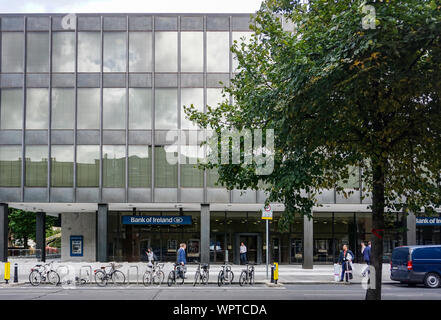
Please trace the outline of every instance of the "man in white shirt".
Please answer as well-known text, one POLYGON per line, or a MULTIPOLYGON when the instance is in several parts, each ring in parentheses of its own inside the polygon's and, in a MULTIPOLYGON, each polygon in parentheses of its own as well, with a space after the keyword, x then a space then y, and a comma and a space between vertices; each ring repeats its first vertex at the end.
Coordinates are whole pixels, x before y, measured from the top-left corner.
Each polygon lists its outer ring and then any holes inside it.
POLYGON ((240 249, 240 257, 241 263, 246 264, 247 264, 247 257, 246 259, 247 247, 243 244, 245 243, 241 242, 240 249))

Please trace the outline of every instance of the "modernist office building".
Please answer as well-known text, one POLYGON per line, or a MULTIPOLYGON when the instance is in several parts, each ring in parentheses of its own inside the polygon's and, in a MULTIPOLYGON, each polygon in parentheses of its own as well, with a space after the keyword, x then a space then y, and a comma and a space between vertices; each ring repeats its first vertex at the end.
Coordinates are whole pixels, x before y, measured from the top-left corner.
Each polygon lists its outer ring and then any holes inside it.
MULTIPOLYGON (((7 254, 7 206, 37 212, 38 243, 40 249, 44 244, 43 228, 45 214, 61 216, 62 230, 62 260, 137 261, 143 259, 143 250, 151 246, 161 260, 175 260, 178 243, 186 242, 189 259, 216 262, 230 261, 239 262, 238 246, 243 240, 248 247, 248 260, 259 263, 265 260, 265 226, 259 213, 266 196, 262 191, 242 190, 228 191, 216 185, 216 171, 200 171, 192 163, 170 164, 166 161, 166 132, 171 129, 187 133, 198 129, 184 117, 182 105, 194 104, 202 110, 206 105, 215 106, 222 98, 222 81, 226 86, 234 75, 237 64, 229 49, 234 40, 250 37, 249 14, 81 14, 73 16, 32 14, 28 15, 0 15, 1 35, 0 170, 0 243, 2 260, 7 254), (131 216, 144 216, 144 222, 134 223, 131 216)), ((297 217, 287 232, 281 232, 276 225, 284 206, 273 205, 275 218, 270 224, 270 259, 282 263, 333 263, 343 242, 354 248, 371 236, 371 214, 367 207, 371 200, 360 192, 359 170, 355 169, 357 176, 344 187, 355 192, 347 199, 328 189, 316 197, 325 206, 315 209, 312 220, 297 217)), ((416 242, 417 230, 420 243, 440 243, 439 227, 416 229, 415 217, 394 213, 387 216, 388 225, 393 227, 384 238, 387 256, 396 245, 416 242), (407 232, 397 227, 407 226, 407 232)), ((179 151, 191 157, 198 145, 180 147, 179 151)))

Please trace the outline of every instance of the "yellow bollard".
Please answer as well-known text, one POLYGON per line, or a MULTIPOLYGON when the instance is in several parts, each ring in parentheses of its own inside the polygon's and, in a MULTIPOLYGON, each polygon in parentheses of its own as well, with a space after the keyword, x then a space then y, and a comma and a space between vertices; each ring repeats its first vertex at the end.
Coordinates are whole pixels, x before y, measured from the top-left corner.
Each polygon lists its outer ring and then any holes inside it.
POLYGON ((277 285, 278 275, 278 263, 274 262, 274 281, 277 285))
POLYGON ((10 279, 10 262, 6 262, 5 265, 4 279, 6 282, 7 284, 10 279))

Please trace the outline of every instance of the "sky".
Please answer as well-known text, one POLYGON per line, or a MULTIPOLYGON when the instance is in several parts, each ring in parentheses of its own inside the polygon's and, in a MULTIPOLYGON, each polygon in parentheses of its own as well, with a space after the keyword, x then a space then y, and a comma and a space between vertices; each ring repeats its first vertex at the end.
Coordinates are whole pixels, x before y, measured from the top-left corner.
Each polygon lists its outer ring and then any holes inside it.
POLYGON ((14 1, 8 0, 0 0, 0 13, 122 13, 137 13, 141 12, 146 13, 253 13, 259 9, 262 0, 18 0, 14 1))

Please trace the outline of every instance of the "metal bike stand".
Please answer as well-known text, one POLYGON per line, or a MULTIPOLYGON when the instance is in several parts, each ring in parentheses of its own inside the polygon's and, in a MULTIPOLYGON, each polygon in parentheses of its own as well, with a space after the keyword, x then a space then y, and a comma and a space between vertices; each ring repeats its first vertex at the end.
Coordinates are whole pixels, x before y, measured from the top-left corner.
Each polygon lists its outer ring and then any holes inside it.
MULTIPOLYGON (((79 276, 79 282, 81 285, 82 275, 82 270, 87 268, 89 271, 89 277, 88 282, 91 283, 92 283, 92 266, 90 265, 83 265, 80 267, 79 276)), ((87 281, 86 282, 87 284, 87 281)))
POLYGON ((129 285, 130 283, 130 271, 132 268, 136 268, 136 284, 139 284, 139 267, 136 265, 132 265, 128 267, 127 276, 127 281, 129 285))
POLYGON ((62 275, 64 276, 63 277, 67 276, 69 273, 69 267, 67 265, 61 264, 60 265, 59 264, 55 270, 59 276, 60 278, 60 284, 63 284, 62 277, 60 274, 59 270, 62 268, 65 268, 66 269, 66 273, 62 275))

